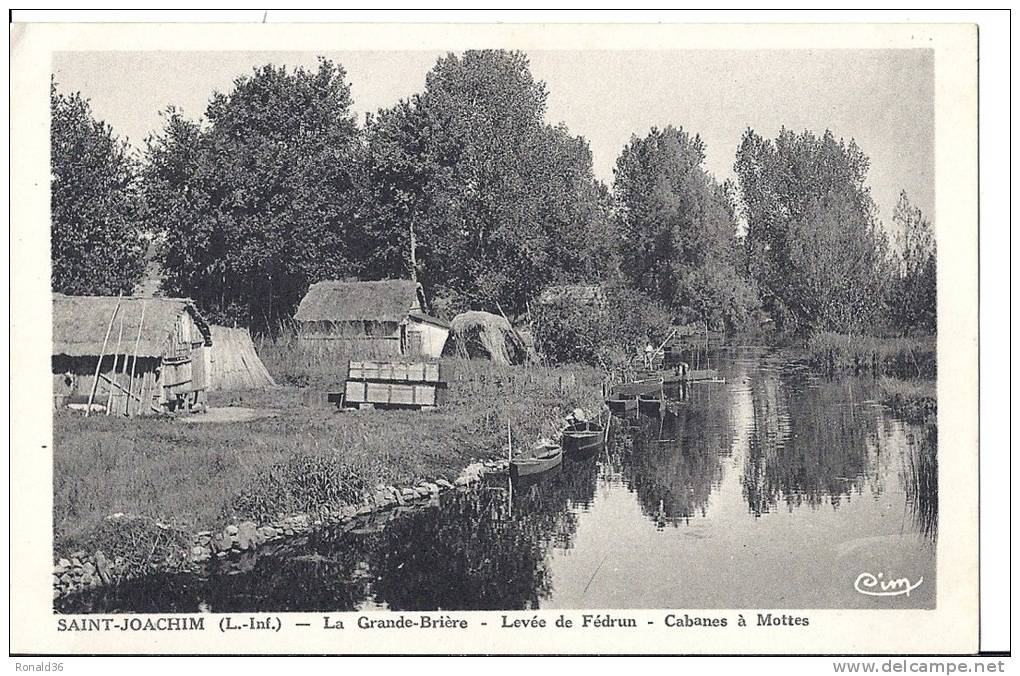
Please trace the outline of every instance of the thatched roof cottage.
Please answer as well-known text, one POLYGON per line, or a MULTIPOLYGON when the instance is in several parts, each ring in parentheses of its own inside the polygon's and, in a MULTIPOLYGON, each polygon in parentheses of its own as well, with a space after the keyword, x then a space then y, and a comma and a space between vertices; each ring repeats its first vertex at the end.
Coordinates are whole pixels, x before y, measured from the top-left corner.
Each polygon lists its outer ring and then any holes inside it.
POLYGON ((294 317, 300 339, 304 341, 341 340, 357 341, 363 348, 381 355, 403 355, 437 357, 441 354, 450 330, 449 322, 427 315, 427 307, 421 285, 410 280, 355 281, 351 282, 329 280, 313 284, 301 302, 294 317))
POLYGON ((169 298, 74 296, 52 294, 52 364, 55 404, 85 408, 92 401, 92 406, 120 414, 141 415, 170 411, 190 410, 204 405, 209 382, 211 337, 210 327, 190 300, 169 298))

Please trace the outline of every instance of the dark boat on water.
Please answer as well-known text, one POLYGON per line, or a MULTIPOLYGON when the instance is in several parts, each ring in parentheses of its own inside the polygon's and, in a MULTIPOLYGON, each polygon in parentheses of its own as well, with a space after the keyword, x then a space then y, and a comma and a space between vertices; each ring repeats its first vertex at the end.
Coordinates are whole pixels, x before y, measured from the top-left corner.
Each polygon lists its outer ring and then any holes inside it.
POLYGON ((605 429, 599 424, 589 421, 576 421, 562 431, 562 445, 564 452, 571 454, 579 454, 598 449, 604 445, 605 439, 605 429))
POLYGON ((606 400, 606 404, 610 411, 614 413, 625 413, 637 409, 637 401, 634 395, 628 396, 618 395, 614 395, 606 400))
POLYGON ((666 409, 666 402, 665 398, 659 395, 644 394, 639 396, 637 400, 639 411, 648 414, 659 415, 666 409))
POLYGON ((611 389, 611 398, 633 398, 643 394, 656 393, 660 392, 663 386, 662 380, 658 378, 649 378, 615 385, 611 389))
POLYGON ((685 364, 672 370, 652 371, 642 371, 635 374, 638 380, 634 385, 640 387, 646 387, 645 383, 655 383, 660 382, 666 387, 674 386, 686 383, 695 382, 712 381, 717 382, 721 381, 718 370, 714 369, 691 369, 685 364))
POLYGON ((536 475, 559 466, 562 461, 563 453, 561 446, 550 442, 540 442, 533 447, 528 455, 512 458, 510 462, 511 477, 522 477, 536 475))
POLYGON ((637 373, 638 382, 643 383, 655 384, 656 386, 663 385, 667 386, 676 385, 686 381, 688 378, 687 374, 690 371, 670 370, 664 371, 645 371, 637 373))

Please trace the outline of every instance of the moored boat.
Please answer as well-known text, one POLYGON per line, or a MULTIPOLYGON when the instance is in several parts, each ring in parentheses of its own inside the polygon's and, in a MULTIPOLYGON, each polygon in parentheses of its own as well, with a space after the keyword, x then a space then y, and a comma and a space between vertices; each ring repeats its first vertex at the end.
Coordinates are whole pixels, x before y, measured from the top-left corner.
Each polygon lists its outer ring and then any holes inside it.
POLYGON ((565 453, 581 453, 601 448, 605 441, 605 430, 601 425, 588 421, 576 421, 562 431, 562 446, 565 453))
POLYGON ((639 396, 637 401, 640 412, 658 415, 665 409, 666 401, 662 396, 647 394, 639 396))
POLYGON ((707 381, 714 382, 724 382, 719 376, 719 372, 714 369, 696 369, 688 372, 687 380, 691 382, 707 381))
POLYGON ((529 454, 510 459, 511 476, 518 477, 536 475, 556 467, 562 462, 563 452, 561 446, 550 441, 544 439, 532 447, 529 454))
POLYGON ((669 370, 665 371, 647 371, 636 374, 639 380, 638 382, 669 386, 682 383, 687 379, 687 371, 679 370, 669 370))
POLYGON ((637 401, 635 396, 614 395, 614 396, 606 400, 606 404, 610 411, 614 413, 625 413, 637 409, 637 401))
POLYGON ((611 398, 624 398, 628 397, 633 398, 639 395, 660 392, 664 384, 659 378, 653 379, 641 380, 614 385, 611 389, 611 398))

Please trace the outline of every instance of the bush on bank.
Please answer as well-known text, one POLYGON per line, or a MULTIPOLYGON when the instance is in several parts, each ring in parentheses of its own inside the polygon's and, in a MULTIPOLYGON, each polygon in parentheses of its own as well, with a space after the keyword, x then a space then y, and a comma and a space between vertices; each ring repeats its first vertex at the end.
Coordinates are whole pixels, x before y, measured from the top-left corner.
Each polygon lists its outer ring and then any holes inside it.
POLYGON ((659 304, 638 290, 622 285, 606 285, 602 300, 593 305, 582 305, 565 300, 540 306, 535 309, 532 324, 537 352, 546 363, 563 364, 575 363, 596 366, 606 370, 627 363, 649 342, 657 344, 665 339, 672 323, 669 313, 659 304))

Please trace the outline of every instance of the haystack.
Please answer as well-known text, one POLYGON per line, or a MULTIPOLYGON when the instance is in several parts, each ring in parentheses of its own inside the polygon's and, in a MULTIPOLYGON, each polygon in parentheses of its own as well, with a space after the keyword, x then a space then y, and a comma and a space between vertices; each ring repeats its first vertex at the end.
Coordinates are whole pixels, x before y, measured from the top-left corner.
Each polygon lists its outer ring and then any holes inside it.
POLYGON ((520 338, 514 331, 508 320, 503 317, 482 311, 469 311, 456 316, 451 323, 451 334, 443 352, 444 356, 458 356, 464 358, 478 358, 487 359, 500 364, 520 364, 526 359, 526 350, 520 338))
POLYGON ((244 328, 232 328, 213 325, 211 329, 213 339, 210 390, 230 390, 253 389, 275 386, 275 382, 258 356, 248 330, 244 328))

